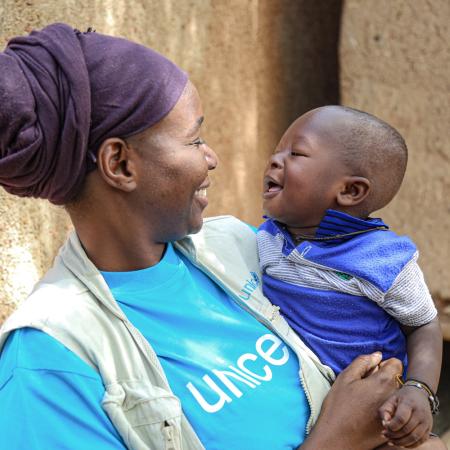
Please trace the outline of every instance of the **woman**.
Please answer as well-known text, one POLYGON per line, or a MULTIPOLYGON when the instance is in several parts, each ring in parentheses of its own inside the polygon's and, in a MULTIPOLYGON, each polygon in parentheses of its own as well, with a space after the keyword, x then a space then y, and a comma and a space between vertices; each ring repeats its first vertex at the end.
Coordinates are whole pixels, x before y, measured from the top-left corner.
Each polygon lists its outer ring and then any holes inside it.
MULTIPOLYGON (((55 204, 65 204, 75 229, 50 270, 31 295, 1 329, 0 402, 6 413, 1 415, 0 432, 10 448, 182 449, 244 448, 371 449, 384 443, 376 409, 395 387, 395 375, 401 371, 398 361, 381 362, 379 353, 357 359, 336 381, 319 415, 332 375, 295 335, 261 293, 254 235, 250 228, 233 218, 215 218, 203 224, 202 213, 207 204, 208 172, 216 167, 216 155, 199 136, 203 116, 197 91, 178 67, 149 49, 127 41, 94 33, 79 33, 61 23, 13 40, 0 58, 2 108, 0 122, 0 183, 12 194, 47 198, 55 204)), ((441 443, 431 441, 422 448, 442 448, 441 443)))

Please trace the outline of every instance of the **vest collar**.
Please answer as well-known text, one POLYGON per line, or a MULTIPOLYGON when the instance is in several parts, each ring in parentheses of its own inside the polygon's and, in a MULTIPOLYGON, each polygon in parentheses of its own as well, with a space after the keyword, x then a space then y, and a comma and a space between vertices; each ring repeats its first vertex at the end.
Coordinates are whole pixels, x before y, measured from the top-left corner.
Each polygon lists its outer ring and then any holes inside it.
POLYGON ((354 232, 370 230, 382 227, 386 229, 390 228, 379 218, 373 218, 361 219, 339 211, 328 209, 321 221, 316 231, 315 236, 318 237, 323 237, 341 235, 354 232))
MULTIPOLYGON (((315 232, 315 237, 320 238, 337 236, 335 238, 341 240, 346 239, 341 236, 343 235, 356 232, 362 232, 380 228, 381 227, 388 231, 389 227, 381 218, 373 218, 361 219, 342 212, 331 209, 327 209, 322 219, 315 232)), ((287 242, 294 248, 297 246, 287 230, 285 225, 273 219, 268 218, 284 237, 287 242)), ((347 239, 352 237, 351 235, 347 239)))

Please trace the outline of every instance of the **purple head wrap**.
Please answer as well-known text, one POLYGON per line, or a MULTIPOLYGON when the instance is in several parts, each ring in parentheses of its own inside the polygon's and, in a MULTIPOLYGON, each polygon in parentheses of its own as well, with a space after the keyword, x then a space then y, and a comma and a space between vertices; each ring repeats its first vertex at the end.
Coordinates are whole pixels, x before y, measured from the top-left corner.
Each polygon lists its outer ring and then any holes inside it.
POLYGON ((54 24, 27 36, 14 38, 9 42, 5 51, 0 54, 0 184, 9 192, 16 195, 46 198, 55 204, 65 204, 76 196, 88 171, 93 169, 96 151, 101 143, 109 137, 127 137, 149 128, 165 116, 176 104, 187 82, 187 75, 171 62, 153 50, 127 40, 91 32, 81 33, 64 24, 54 24))

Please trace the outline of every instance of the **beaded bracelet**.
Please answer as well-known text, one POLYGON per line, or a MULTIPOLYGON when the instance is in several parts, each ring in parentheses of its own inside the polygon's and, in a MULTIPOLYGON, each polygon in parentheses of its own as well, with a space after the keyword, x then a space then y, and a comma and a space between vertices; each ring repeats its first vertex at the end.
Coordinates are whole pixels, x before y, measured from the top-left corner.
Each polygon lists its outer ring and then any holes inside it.
POLYGON ((433 415, 437 414, 439 411, 439 400, 437 396, 425 382, 413 379, 407 379, 405 382, 398 374, 397 380, 401 386, 412 386, 422 390, 426 392, 430 405, 431 411, 433 415))

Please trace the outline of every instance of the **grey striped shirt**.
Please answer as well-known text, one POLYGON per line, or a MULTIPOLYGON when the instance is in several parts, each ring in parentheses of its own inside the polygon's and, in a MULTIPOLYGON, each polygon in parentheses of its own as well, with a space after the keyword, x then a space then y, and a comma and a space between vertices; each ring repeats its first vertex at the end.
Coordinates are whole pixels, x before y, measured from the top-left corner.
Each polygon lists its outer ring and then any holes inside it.
POLYGON ((307 260, 295 249, 287 258, 283 255, 282 248, 284 239, 282 235, 273 236, 262 230, 257 233, 259 257, 262 271, 274 278, 295 285, 324 290, 332 290, 358 296, 365 296, 376 303, 400 323, 407 326, 417 327, 428 323, 436 317, 437 312, 420 268, 417 263, 418 253, 417 251, 397 277, 389 290, 385 293, 366 280, 352 276, 346 279, 339 273, 330 268, 318 265, 307 260))

